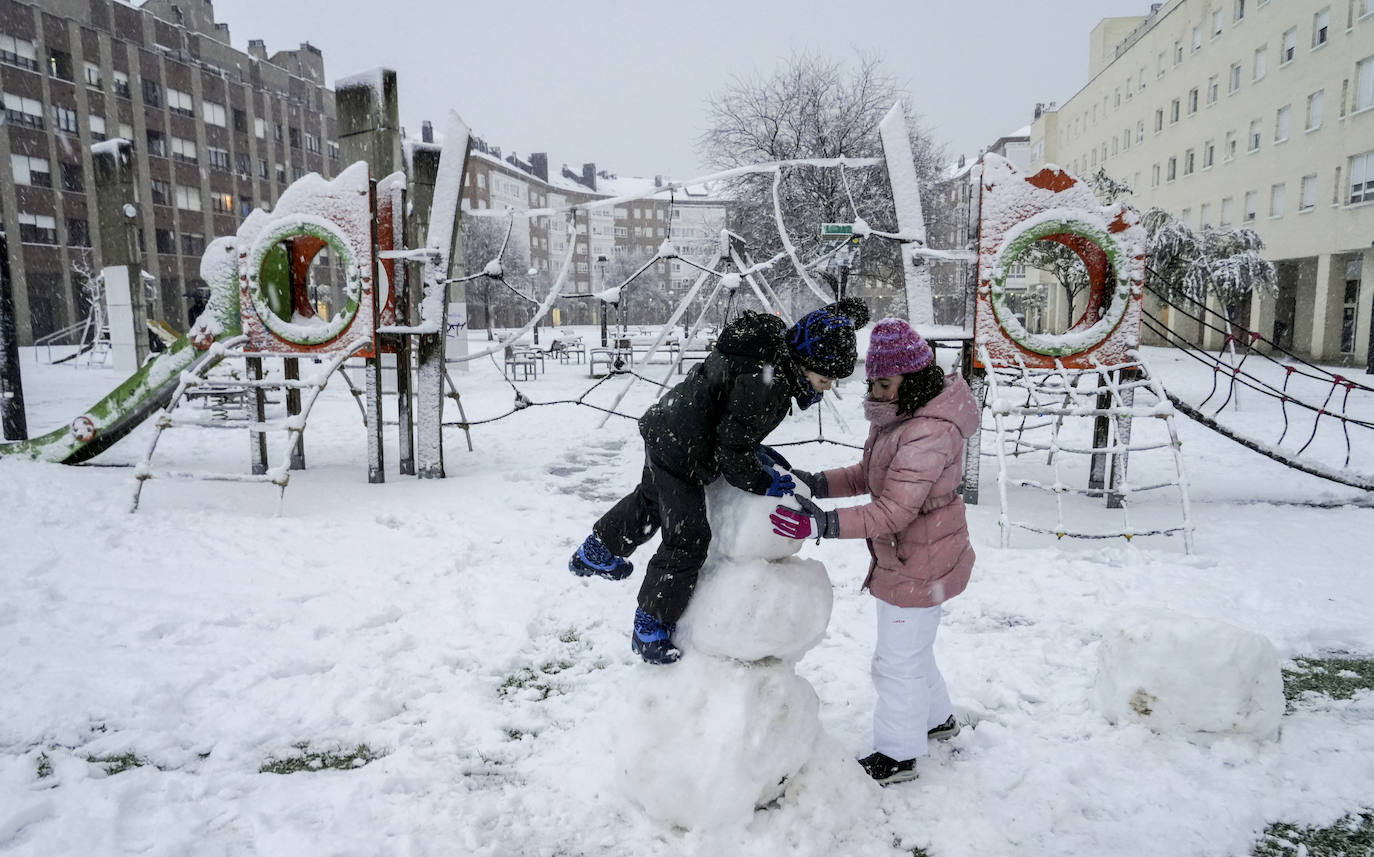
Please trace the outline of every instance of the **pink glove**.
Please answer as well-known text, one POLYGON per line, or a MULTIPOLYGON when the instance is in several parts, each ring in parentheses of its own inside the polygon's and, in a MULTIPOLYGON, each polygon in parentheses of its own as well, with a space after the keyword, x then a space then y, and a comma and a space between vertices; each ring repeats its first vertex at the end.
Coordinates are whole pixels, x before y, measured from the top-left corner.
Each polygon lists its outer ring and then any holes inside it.
POLYGON ((802 508, 801 512, 784 505, 778 505, 769 517, 775 534, 791 539, 824 538, 838 537, 838 517, 836 512, 823 510, 805 497, 798 495, 794 498, 802 508))

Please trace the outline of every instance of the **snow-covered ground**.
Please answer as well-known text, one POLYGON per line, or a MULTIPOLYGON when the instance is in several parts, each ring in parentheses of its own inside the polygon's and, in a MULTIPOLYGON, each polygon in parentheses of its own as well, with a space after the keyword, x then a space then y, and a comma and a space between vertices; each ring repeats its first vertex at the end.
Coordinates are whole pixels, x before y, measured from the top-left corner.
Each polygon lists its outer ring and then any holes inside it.
MULTIPOLYGON (((978 562, 968 591, 948 604, 936 650, 966 729, 923 761, 917 781, 879 790, 843 761, 817 767, 743 828, 686 831, 661 827, 625 792, 616 754, 633 689, 650 668, 628 650, 638 573, 624 583, 570 576, 565 561, 597 516, 636 482, 643 459, 634 422, 570 404, 532 407, 472 429, 473 453, 455 429, 446 436, 447 480, 397 476, 394 438, 388 436, 386 484, 368 485, 360 413, 342 385, 330 384, 309 423, 305 472, 293 475, 281 517, 268 485, 149 482, 138 513, 128 514, 133 471, 151 436, 146 426, 85 468, 0 460, 0 852, 20 854, 287 855, 882 854, 924 849, 933 855, 1245 855, 1270 822, 1324 825, 1370 804, 1374 789, 1374 693, 1343 702, 1314 696, 1283 717, 1277 740, 1110 721, 1103 708, 1099 655, 1122 628, 1228 625, 1265 637, 1283 658, 1343 652, 1374 656, 1374 501, 1365 493, 1294 472, 1180 418, 1196 533, 1191 557, 1177 537, 1072 542, 1018 531, 1000 548, 995 460, 983 459, 981 504, 969 509, 978 562), (351 769, 263 774, 263 764, 300 755, 302 742, 313 752, 368 746, 379 758, 351 769), (99 760, 127 754, 146 763, 111 775, 99 760)), ((800 551, 827 564, 835 595, 827 636, 797 666, 819 696, 821 725, 841 758, 868 754, 873 692, 867 675, 874 633, 872 598, 859 589, 869 558, 862 541, 829 541, 800 551)), ((111 371, 40 365, 24 352, 31 433, 64 424, 119 381, 111 371)), ((172 430, 158 447, 158 469, 247 470, 248 440, 238 431, 172 430)), ((1200 710, 1213 690, 1205 681, 1232 635, 1172 634, 1174 704, 1200 710)), ((507 413, 515 395, 491 360, 455 375, 470 420, 507 413)), ((593 384, 585 365, 555 365, 520 387, 534 403, 575 398, 593 384)), ((1173 351, 1146 349, 1164 385, 1206 396, 1209 371, 1173 351)), ((862 443, 861 382, 841 386, 843 427, 827 412, 825 437, 862 443)), ((785 447, 793 463, 808 470, 852 462, 859 453, 837 445, 785 447)), ((1117 527, 1120 515, 1093 500, 1067 514, 1092 529, 1117 527)), ((1139 513, 1179 519, 1178 493, 1166 488, 1142 499, 1139 513)), ((816 437, 815 410, 783 423, 776 442, 816 437)), ((1142 454, 1131 465, 1136 485, 1173 466, 1142 454)), ((637 415, 652 401, 653 387, 638 382, 619 409, 637 415)), ((1254 395, 1243 400, 1240 424, 1275 426, 1254 395)), ((586 401, 608 407, 627 380, 605 382, 586 401)), ((1050 503, 1014 493, 1014 503, 1050 503)))

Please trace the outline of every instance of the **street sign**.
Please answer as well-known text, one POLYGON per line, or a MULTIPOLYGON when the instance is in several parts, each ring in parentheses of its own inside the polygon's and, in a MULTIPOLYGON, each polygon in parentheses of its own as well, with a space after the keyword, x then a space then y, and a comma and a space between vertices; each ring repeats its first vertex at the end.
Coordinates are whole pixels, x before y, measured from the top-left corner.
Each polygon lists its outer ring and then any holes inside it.
POLYGON ((821 239, 848 239, 853 237, 853 223, 822 223, 820 235, 821 239))

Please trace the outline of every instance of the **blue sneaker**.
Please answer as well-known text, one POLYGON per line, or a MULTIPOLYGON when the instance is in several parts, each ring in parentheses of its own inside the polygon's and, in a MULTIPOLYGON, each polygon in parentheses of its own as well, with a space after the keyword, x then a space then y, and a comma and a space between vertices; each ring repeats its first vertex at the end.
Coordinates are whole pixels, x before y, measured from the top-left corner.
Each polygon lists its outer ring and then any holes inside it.
POLYGON ((621 580, 629 576, 633 571, 633 565, 624 559, 616 556, 609 551, 593 533, 584 542, 573 555, 569 561, 569 570, 574 574, 581 577, 595 575, 612 580, 621 580))
POLYGON ((675 663, 681 656, 681 652, 671 641, 670 637, 676 626, 667 626, 641 608, 636 610, 631 644, 633 651, 647 663, 661 665, 675 663))

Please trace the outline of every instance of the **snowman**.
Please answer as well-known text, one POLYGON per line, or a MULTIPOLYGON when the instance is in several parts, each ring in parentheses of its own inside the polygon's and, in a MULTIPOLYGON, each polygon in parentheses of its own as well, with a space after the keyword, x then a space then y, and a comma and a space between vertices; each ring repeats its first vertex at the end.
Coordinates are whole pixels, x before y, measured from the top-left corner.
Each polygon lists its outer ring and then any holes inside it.
MULTIPOLYGON (((689 830, 720 827, 747 821, 756 809, 777 801, 823 745, 816 690, 795 672, 797 663, 825 634, 832 608, 832 588, 823 563, 794 556, 805 542, 774 535, 769 517, 780 499, 743 492, 721 479, 706 489, 712 541, 689 607, 677 625, 674 641, 685 654, 672 668, 637 668, 629 692, 629 715, 620 733, 619 760, 628 794, 655 820, 689 830)), ((799 481, 796 491, 809 497, 809 491, 799 481)))

